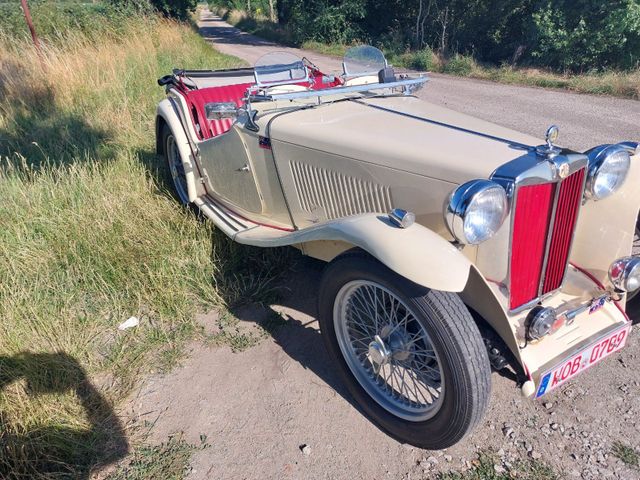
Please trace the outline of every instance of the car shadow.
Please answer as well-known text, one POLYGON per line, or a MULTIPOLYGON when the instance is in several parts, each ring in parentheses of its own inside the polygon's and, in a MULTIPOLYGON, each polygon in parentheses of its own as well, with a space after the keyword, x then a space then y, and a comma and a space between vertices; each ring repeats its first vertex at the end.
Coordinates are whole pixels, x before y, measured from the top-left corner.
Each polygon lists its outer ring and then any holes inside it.
MULTIPOLYGON (((289 264, 281 264, 277 273, 278 277, 275 286, 279 294, 274 306, 244 302, 238 303, 237 295, 228 304, 230 312, 240 321, 255 323, 262 326, 269 332, 273 339, 289 357, 299 363, 303 368, 311 370, 324 382, 362 414, 368 417, 350 394, 335 368, 334 361, 326 350, 317 321, 317 298, 325 263, 297 253, 289 254, 289 264)), ((504 368, 492 373, 510 380, 515 388, 523 382, 523 377, 517 373, 517 368, 513 367, 513 360, 507 355, 511 368, 504 368)), ((228 252, 233 252, 235 248, 242 248, 244 256, 266 250, 261 248, 237 245, 220 233, 216 241, 219 249, 220 242, 227 243, 228 252)), ((250 266, 254 271, 253 275, 260 275, 261 262, 253 262, 250 266)), ((281 248, 278 255, 287 255, 285 248, 281 248)))
MULTIPOLYGON (((4 396, 6 401, 11 401, 12 395, 10 391, 15 384, 23 382, 21 386, 29 397, 28 402, 50 402, 55 398, 74 394, 82 408, 82 419, 76 423, 88 425, 84 428, 70 424, 68 418, 56 418, 56 410, 52 410, 50 418, 26 418, 19 424, 14 418, 13 423, 9 404, 0 405, 0 478, 88 478, 102 468, 124 457, 128 453, 129 448, 124 429, 107 400, 89 380, 86 373, 77 360, 64 352, 46 353, 22 352, 12 356, 0 356, 0 396, 4 396)), ((23 400, 19 394, 15 396, 16 401, 23 400)), ((38 410, 46 407, 39 405, 38 410)))
MULTIPOLYGON (((278 277, 273 287, 277 292, 277 299, 274 306, 263 304, 247 303, 231 306, 228 310, 240 321, 258 324, 268 331, 275 343, 292 359, 304 368, 313 372, 327 385, 364 415, 363 411, 351 396, 337 373, 332 359, 324 346, 317 320, 317 296, 325 263, 302 255, 289 247, 290 253, 283 248, 281 253, 289 256, 289 264, 278 272, 278 277)), ((260 250, 256 247, 243 247, 260 250)))

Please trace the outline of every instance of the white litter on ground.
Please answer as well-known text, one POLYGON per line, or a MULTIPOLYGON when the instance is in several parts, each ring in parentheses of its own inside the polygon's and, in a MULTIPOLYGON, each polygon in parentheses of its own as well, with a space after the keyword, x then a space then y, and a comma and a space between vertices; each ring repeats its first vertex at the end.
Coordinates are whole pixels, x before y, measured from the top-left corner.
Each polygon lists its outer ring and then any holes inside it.
POLYGON ((133 316, 129 318, 129 319, 122 323, 118 326, 118 330, 122 331, 127 329, 130 328, 135 327, 139 325, 139 320, 137 317, 133 316))

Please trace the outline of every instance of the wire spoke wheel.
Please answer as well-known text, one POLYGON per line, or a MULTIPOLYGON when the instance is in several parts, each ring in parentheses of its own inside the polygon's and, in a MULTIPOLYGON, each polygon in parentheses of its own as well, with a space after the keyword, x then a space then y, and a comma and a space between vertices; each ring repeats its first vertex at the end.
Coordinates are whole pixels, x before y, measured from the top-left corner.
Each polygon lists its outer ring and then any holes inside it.
POLYGON ((178 147, 172 132, 166 136, 165 150, 169 168, 173 183, 179 200, 184 204, 189 204, 188 191, 186 179, 186 175, 178 147))
POLYGON ((334 326, 338 343, 347 364, 358 382, 376 402, 390 413, 405 420, 419 422, 431 418, 439 410, 444 394, 443 372, 439 358, 423 325, 404 302, 388 289, 377 283, 366 280, 355 280, 344 285, 337 294, 334 306, 334 326))

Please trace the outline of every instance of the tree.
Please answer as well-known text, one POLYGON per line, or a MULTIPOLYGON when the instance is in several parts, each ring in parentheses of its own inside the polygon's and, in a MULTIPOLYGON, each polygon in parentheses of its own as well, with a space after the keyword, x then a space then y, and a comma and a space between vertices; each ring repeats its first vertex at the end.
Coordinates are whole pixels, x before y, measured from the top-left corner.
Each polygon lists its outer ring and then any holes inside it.
POLYGON ((134 7, 142 11, 149 8, 149 4, 165 16, 182 20, 188 19, 190 13, 194 12, 197 6, 198 0, 110 0, 110 3, 120 6, 134 7))

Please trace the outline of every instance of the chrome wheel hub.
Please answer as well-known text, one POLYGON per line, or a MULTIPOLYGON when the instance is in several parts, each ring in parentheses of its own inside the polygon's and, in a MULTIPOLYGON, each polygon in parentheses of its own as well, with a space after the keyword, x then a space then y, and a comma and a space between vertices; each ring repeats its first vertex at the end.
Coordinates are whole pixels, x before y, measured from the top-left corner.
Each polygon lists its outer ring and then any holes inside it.
POLYGON ((388 289, 373 282, 361 280, 348 283, 338 292, 334 306, 334 324, 337 340, 346 362, 357 381, 374 400, 389 412, 401 418, 412 421, 423 421, 433 416, 439 410, 444 393, 443 375, 438 356, 424 327, 407 305, 388 289))
POLYGON ((383 365, 387 363, 392 354, 392 353, 387 347, 382 339, 377 335, 374 336, 375 340, 369 344, 369 358, 373 364, 379 368, 383 365))

